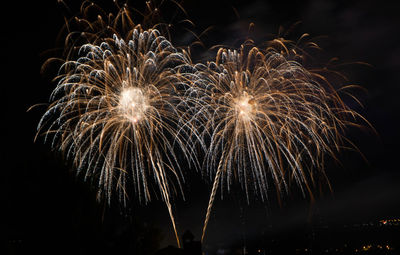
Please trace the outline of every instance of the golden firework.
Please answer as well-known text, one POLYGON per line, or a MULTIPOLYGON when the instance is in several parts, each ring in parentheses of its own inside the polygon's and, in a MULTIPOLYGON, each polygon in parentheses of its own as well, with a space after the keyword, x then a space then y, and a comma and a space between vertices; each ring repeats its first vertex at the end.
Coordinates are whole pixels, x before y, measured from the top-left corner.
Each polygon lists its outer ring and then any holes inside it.
POLYGON ((202 81, 198 89, 203 91, 203 96, 198 98, 199 108, 196 119, 201 120, 203 127, 203 144, 207 143, 205 166, 208 176, 213 176, 214 180, 203 231, 203 240, 218 186, 226 185, 229 190, 233 182, 239 182, 245 191, 248 199, 250 191, 256 193, 264 200, 267 196, 269 178, 273 180, 277 190, 281 193, 288 190, 289 184, 294 181, 301 189, 304 195, 306 190, 311 194, 311 185, 315 183, 315 174, 324 176, 324 158, 326 154, 334 157, 346 139, 343 135, 346 127, 350 125, 356 125, 354 121, 359 115, 344 104, 338 93, 332 88, 324 77, 314 72, 309 71, 298 62, 288 53, 278 51, 276 47, 270 47, 264 51, 247 43, 242 45, 239 51, 222 48, 218 50, 215 62, 210 62, 206 65, 198 64, 196 74, 202 81))
POLYGON ((164 201, 167 205, 175 232, 176 228, 171 208, 170 197, 172 192, 170 184, 176 183, 179 187, 182 178, 177 157, 174 152, 179 148, 186 159, 190 159, 184 128, 183 97, 180 91, 187 82, 189 74, 181 70, 191 70, 190 60, 185 53, 179 51, 155 29, 144 30, 137 28, 132 31, 132 38, 127 42, 115 36, 111 38, 104 38, 100 44, 86 44, 80 47, 77 60, 68 60, 61 67, 57 86, 50 97, 52 102, 39 124, 39 130, 47 128, 46 137, 51 134, 53 138, 53 147, 58 148, 72 158, 79 172, 84 172, 85 178, 91 176, 98 179, 99 195, 105 195, 109 200, 113 190, 117 190, 124 201, 128 181, 132 179, 137 196, 147 202, 151 197, 151 180, 155 181, 164 201))

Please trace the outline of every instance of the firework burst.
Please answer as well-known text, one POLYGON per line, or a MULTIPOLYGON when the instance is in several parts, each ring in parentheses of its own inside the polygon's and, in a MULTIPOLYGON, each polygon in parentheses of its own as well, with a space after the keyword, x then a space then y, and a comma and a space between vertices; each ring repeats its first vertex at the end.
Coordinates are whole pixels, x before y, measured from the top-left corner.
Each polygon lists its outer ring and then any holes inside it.
POLYGON ((39 130, 46 128, 46 139, 52 134, 52 146, 66 152, 67 156, 72 158, 79 172, 84 172, 85 179, 90 176, 98 179, 99 193, 110 199, 112 191, 117 190, 121 199, 125 200, 127 181, 132 179, 136 196, 147 202, 151 197, 151 178, 155 181, 164 201, 167 205, 174 229, 176 234, 176 229, 170 201, 172 191, 171 182, 180 185, 182 177, 175 153, 176 148, 180 148, 185 158, 190 159, 186 144, 184 128, 180 127, 184 120, 182 111, 185 99, 179 92, 187 82, 187 70, 191 70, 190 60, 184 52, 180 52, 155 29, 144 30, 137 28, 132 31, 132 37, 128 42, 117 37, 105 38, 98 44, 86 44, 80 47, 77 60, 68 60, 61 67, 57 85, 51 96, 51 104, 39 123, 39 130))
MULTIPOLYGON (((204 175, 210 177, 213 183, 203 229, 203 240, 218 187, 230 189, 233 183, 239 183, 245 191, 248 202, 250 193, 258 194, 263 200, 267 198, 270 182, 274 185, 279 194, 287 192, 292 183, 296 183, 304 194, 312 194, 312 187, 322 178, 328 182, 324 170, 324 159, 327 155, 336 159, 337 152, 349 141, 343 136, 347 126, 358 126, 355 121, 363 118, 344 103, 338 93, 320 72, 307 70, 301 63, 302 56, 287 47, 288 41, 274 40, 275 46, 264 49, 253 47, 249 41, 243 44, 239 50, 219 48, 215 61, 193 65, 187 51, 176 49, 164 35, 169 35, 170 24, 160 23, 146 30, 134 22, 134 18, 126 5, 120 7, 116 16, 108 14, 89 1, 84 1, 81 7, 82 18, 75 17, 67 22, 65 27, 66 35, 64 50, 66 57, 56 78, 57 84, 50 98, 51 103, 38 124, 38 134, 44 132, 46 140, 51 140, 52 147, 63 151, 76 165, 78 173, 98 183, 98 197, 106 198, 109 202, 114 191, 124 203, 131 188, 140 202, 146 203, 156 194, 160 194, 168 209, 178 244, 179 240, 172 210, 171 200, 174 195, 183 193, 181 184, 184 178, 180 166, 181 160, 199 166, 197 144, 205 151, 204 175), (101 15, 92 15, 97 11, 101 15)), ((143 14, 143 25, 158 17, 158 10, 147 1, 148 14, 143 14)))
POLYGON ((295 182, 301 189, 303 194, 308 191, 312 197, 310 186, 316 183, 316 175, 326 177, 323 168, 325 154, 335 157, 345 139, 343 135, 346 126, 355 125, 354 121, 359 115, 347 107, 337 93, 323 76, 307 70, 289 54, 283 53, 272 47, 264 51, 244 44, 239 51, 222 48, 218 51, 215 62, 210 62, 206 65, 197 64, 197 75, 202 81, 199 89, 203 89, 203 96, 199 97, 199 110, 196 118, 203 122, 203 143, 207 143, 205 166, 208 175, 214 179, 203 231, 203 240, 218 186, 227 186, 228 191, 233 182, 239 182, 246 193, 248 201, 250 192, 258 193, 263 200, 267 197, 268 180, 271 179, 280 193, 287 191, 291 182, 295 182))

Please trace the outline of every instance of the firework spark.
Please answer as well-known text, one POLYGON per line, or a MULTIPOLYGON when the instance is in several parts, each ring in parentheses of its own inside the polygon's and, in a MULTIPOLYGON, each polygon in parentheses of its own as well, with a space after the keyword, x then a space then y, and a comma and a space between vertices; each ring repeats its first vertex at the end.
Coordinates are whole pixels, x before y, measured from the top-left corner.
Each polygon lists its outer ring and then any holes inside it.
POLYGON ((203 124, 203 143, 209 141, 206 152, 205 167, 208 176, 214 176, 213 184, 203 230, 203 240, 218 186, 226 185, 229 190, 233 182, 238 181, 246 193, 248 201, 250 191, 259 194, 263 200, 267 197, 268 179, 272 178, 278 192, 287 191, 290 183, 294 181, 301 189, 304 195, 306 190, 312 196, 310 186, 315 183, 316 174, 325 177, 323 164, 325 154, 335 157, 346 138, 342 135, 347 126, 356 125, 354 121, 359 115, 347 107, 337 93, 321 75, 308 71, 298 62, 289 59, 289 54, 282 53, 271 47, 264 51, 244 44, 239 51, 220 48, 217 54, 215 62, 210 62, 206 65, 197 64, 197 75, 202 81, 199 89, 203 89, 203 96, 199 98, 199 109, 196 119, 201 120, 203 124))
POLYGON ((110 199, 112 191, 117 189, 122 200, 125 200, 127 181, 132 180, 138 197, 146 202, 151 199, 151 178, 156 183, 169 212, 178 242, 179 243, 170 201, 172 191, 169 184, 174 183, 180 185, 182 177, 175 153, 176 147, 180 148, 185 158, 190 159, 183 126, 184 120, 183 108, 184 98, 179 92, 186 83, 185 70, 191 70, 190 60, 185 53, 179 51, 155 29, 144 30, 137 28, 132 31, 132 38, 127 42, 115 36, 111 38, 104 38, 100 44, 86 44, 80 47, 77 60, 68 60, 61 67, 57 85, 51 96, 51 104, 38 125, 39 130, 47 128, 46 137, 52 135, 52 146, 66 152, 67 156, 72 158, 79 172, 84 172, 85 178, 91 176, 98 179, 99 193, 110 199))

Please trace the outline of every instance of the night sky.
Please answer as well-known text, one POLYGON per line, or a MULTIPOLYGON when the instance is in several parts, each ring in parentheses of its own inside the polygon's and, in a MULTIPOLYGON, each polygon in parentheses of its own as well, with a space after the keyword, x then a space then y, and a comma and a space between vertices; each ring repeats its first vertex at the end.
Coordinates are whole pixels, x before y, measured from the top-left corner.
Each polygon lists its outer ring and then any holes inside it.
MULTIPOLYGON (((225 191, 223 200, 218 196, 209 225, 207 239, 210 244, 237 242, 244 236, 249 239, 259 236, 265 226, 273 225, 276 232, 293 232, 310 221, 310 213, 332 225, 400 217, 400 172, 399 168, 400 54, 400 9, 384 1, 348 1, 320 0, 300 1, 296 4, 282 1, 214 1, 198 1, 183 1, 182 5, 196 26, 192 31, 199 33, 212 26, 202 38, 207 48, 215 44, 236 45, 247 35, 250 21, 256 24, 251 37, 259 44, 272 35, 287 33, 288 39, 296 40, 302 33, 308 33, 323 49, 315 58, 321 64, 337 56, 338 69, 348 77, 348 83, 361 85, 366 91, 355 92, 365 108, 351 105, 371 123, 378 134, 368 129, 349 129, 346 134, 359 148, 366 158, 367 162, 357 152, 345 151, 339 154, 341 165, 328 160, 326 167, 333 187, 333 194, 327 189, 316 197, 316 202, 312 205, 294 188, 292 193, 285 197, 280 207, 272 193, 269 203, 263 203, 253 196, 249 206, 239 188, 229 194, 225 191)), ((2 139, 2 175, 6 214, 3 218, 8 245, 16 252, 32 250, 51 252, 56 246, 66 253, 78 251, 85 252, 117 247, 122 251, 132 243, 133 225, 140 229, 152 229, 161 236, 161 247, 175 243, 166 208, 162 202, 156 200, 147 205, 139 205, 134 198, 126 209, 122 208, 114 201, 109 208, 105 203, 96 202, 96 187, 74 175, 73 167, 58 153, 51 151, 50 144, 43 144, 43 139, 33 142, 38 121, 45 108, 40 106, 27 113, 29 107, 38 103, 46 103, 55 84, 51 82, 51 76, 39 74, 41 66, 57 45, 57 35, 63 24, 63 15, 67 13, 56 1, 30 1, 26 3, 8 0, 5 7, 2 3, 1 41, 3 114, 1 129, 2 139)), ((175 201, 176 222, 181 233, 188 229, 199 239, 211 187, 208 180, 202 181, 199 173, 190 173, 185 184, 186 202, 179 197, 175 201)), ((197 47, 194 51, 194 61, 202 61, 213 54, 197 47)), ((191 41, 191 34, 180 34, 172 41, 179 46, 191 41)), ((76 13, 79 5, 71 4, 71 10, 76 13)), ((110 1, 99 4, 106 9, 110 1)))

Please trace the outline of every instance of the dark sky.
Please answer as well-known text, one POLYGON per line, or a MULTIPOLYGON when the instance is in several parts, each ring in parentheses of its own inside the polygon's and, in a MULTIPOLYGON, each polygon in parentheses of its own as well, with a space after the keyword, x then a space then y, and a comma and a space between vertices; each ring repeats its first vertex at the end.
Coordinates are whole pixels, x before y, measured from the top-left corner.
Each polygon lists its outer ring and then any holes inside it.
MULTIPOLYGON (((280 25, 292 40, 304 33, 309 33, 323 48, 319 62, 337 56, 342 66, 341 71, 347 75, 349 82, 366 87, 367 93, 357 93, 365 108, 355 108, 367 118, 377 131, 378 136, 367 130, 349 130, 347 135, 354 141, 369 162, 364 161, 358 153, 348 152, 340 154, 341 166, 328 161, 327 170, 335 193, 325 192, 323 197, 318 197, 313 210, 329 224, 341 224, 345 222, 364 221, 400 216, 399 128, 400 92, 400 37, 398 32, 400 24, 400 9, 384 1, 345 1, 323 0, 298 1, 295 5, 282 1, 186 1, 182 3, 192 21, 197 25, 193 30, 198 33, 210 26, 214 27, 202 38, 206 46, 217 44, 235 44, 247 35, 247 29, 250 22, 256 23, 252 37, 259 43, 272 34, 278 34, 280 25), (350 64, 355 62, 364 62, 370 65, 350 64)), ((38 1, 26 4, 18 2, 7 1, 7 6, 2 7, 3 13, 11 13, 10 17, 2 16, 2 35, 1 39, 3 112, 2 131, 2 176, 7 215, 4 219, 9 242, 17 242, 29 247, 34 243, 40 248, 50 240, 63 246, 88 247, 97 240, 113 240, 123 232, 125 226, 133 221, 152 223, 164 233, 163 245, 173 243, 173 236, 165 206, 156 200, 145 207, 134 203, 120 214, 118 204, 108 209, 95 201, 95 192, 92 186, 75 177, 71 168, 60 156, 50 151, 50 145, 40 141, 33 143, 37 123, 44 109, 39 107, 30 112, 25 111, 33 104, 46 103, 54 85, 49 77, 40 75, 40 68, 48 54, 46 50, 55 48, 57 35, 63 23, 63 16, 66 12, 54 1, 38 1)), ((241 195, 241 189, 229 194, 225 193, 224 201, 217 199, 210 223, 208 240, 212 243, 223 242, 232 242, 244 234, 249 237, 259 234, 264 225, 275 224, 277 231, 291 231, 307 222, 310 207, 308 201, 295 192, 285 198, 281 209, 273 198, 269 203, 262 203, 254 197, 248 206, 241 195)), ((198 175, 193 174, 194 181, 188 181, 186 187, 186 201, 176 200, 176 212, 178 228, 181 232, 189 228, 199 239, 210 187, 200 181, 198 175)), ((191 39, 188 34, 180 34, 176 39, 176 43, 184 43, 191 39)), ((210 53, 203 54, 197 48, 195 61, 207 58, 210 53)))

